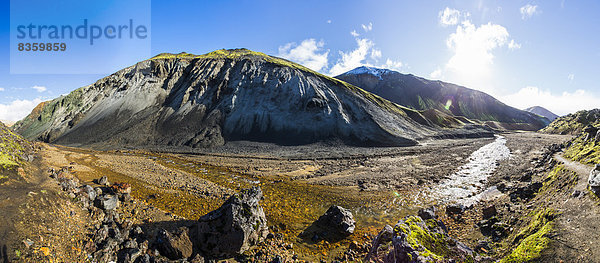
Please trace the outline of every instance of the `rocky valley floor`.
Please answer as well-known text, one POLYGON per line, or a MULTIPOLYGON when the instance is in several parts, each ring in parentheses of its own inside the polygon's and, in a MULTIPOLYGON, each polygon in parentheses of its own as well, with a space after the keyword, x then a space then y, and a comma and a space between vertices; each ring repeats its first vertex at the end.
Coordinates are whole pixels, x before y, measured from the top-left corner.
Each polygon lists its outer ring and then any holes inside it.
POLYGON ((15 197, 0 204, 0 209, 22 214, 14 224, 19 246, 7 248, 3 255, 18 256, 29 261, 83 261, 89 256, 85 245, 93 241, 88 234, 96 232, 103 225, 67 195, 48 176, 59 171, 76 179, 82 184, 99 187, 97 179, 105 175, 109 182, 121 182, 131 185, 131 200, 116 208, 121 218, 133 226, 140 226, 148 236, 157 236, 160 229, 174 231, 222 205, 229 197, 243 189, 260 186, 263 193, 262 205, 272 237, 265 243, 247 252, 244 261, 281 261, 304 260, 309 261, 362 260, 369 251, 374 238, 386 224, 393 226, 398 220, 432 205, 437 207, 437 216, 446 226, 450 236, 475 249, 481 261, 500 259, 540 230, 532 218, 544 218, 552 223, 554 235, 549 249, 542 253, 542 258, 553 262, 566 261, 596 262, 598 249, 594 237, 578 238, 591 235, 597 226, 583 222, 596 221, 598 205, 585 188, 587 167, 563 159, 559 151, 548 151, 551 145, 567 141, 571 137, 533 133, 502 134, 511 156, 493 162, 494 168, 489 178, 471 186, 475 191, 469 197, 486 191, 475 204, 450 213, 439 212, 456 203, 451 200, 439 201, 429 194, 445 188, 454 175, 471 162, 473 153, 497 139, 462 139, 429 141, 413 147, 391 148, 360 148, 330 145, 280 146, 239 142, 222 148, 190 153, 160 153, 135 150, 127 151, 101 151, 44 144, 40 144, 37 161, 43 169, 31 175, 46 183, 35 189, 21 189, 22 197, 15 197), (300 233, 309 226, 333 204, 350 209, 356 220, 356 230, 351 236, 338 242, 317 241, 301 237, 300 233), (489 215, 491 206, 495 213, 489 215))

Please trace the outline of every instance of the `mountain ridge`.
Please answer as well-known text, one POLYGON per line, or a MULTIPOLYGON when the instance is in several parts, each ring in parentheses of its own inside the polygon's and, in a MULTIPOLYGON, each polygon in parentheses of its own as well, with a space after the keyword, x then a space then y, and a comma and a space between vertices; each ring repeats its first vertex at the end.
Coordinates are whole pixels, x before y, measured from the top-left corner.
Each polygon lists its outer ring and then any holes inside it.
POLYGON ((558 115, 557 115, 545 108, 540 106, 532 106, 534 107, 530 107, 523 110, 529 112, 530 112, 541 116, 546 118, 551 121, 553 121, 559 117, 558 115))
MULTIPOLYGON (((437 115, 428 117, 419 112, 396 104, 340 80, 326 76, 289 61, 245 49, 214 51, 203 55, 163 53, 138 63, 47 103, 15 125, 15 129, 28 138, 68 145, 99 145, 103 147, 164 145, 196 148, 218 146, 232 140, 244 140, 274 142, 281 144, 301 144, 337 138, 348 144, 379 146, 394 146, 413 145, 422 138, 491 136, 491 133, 474 124, 458 120, 447 122, 440 121, 437 115)), ((447 115, 441 119, 454 118, 447 115)))
POLYGON ((341 80, 360 87, 366 91, 371 92, 396 103, 417 110, 436 109, 443 112, 457 116, 463 116, 473 120, 479 120, 494 128, 533 130, 538 130, 551 122, 547 119, 509 106, 503 103, 486 93, 458 85, 437 80, 430 80, 410 74, 404 74, 389 69, 383 74, 373 74, 373 72, 379 73, 381 69, 374 68, 362 69, 360 67, 335 77, 341 80))

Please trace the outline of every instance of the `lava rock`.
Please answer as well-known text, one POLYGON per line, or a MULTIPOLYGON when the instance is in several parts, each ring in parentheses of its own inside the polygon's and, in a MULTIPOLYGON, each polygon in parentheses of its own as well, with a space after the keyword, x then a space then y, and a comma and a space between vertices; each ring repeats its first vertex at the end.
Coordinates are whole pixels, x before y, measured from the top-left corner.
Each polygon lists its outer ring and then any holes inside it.
POLYGON ((88 185, 85 185, 81 187, 81 193, 82 191, 85 195, 86 194, 90 201, 94 201, 96 199, 97 195, 97 194, 93 187, 92 187, 88 185))
POLYGON ((262 190, 258 187, 244 190, 239 194, 234 195, 227 200, 221 207, 201 217, 198 221, 196 228, 195 243, 204 256, 215 258, 229 258, 242 253, 265 239, 268 232, 267 221, 263 209, 259 203, 262 197, 262 190))
POLYGON ((326 240, 332 242, 336 242, 347 237, 353 233, 355 228, 355 221, 351 212, 343 207, 337 206, 331 206, 329 209, 306 229, 300 235, 305 238, 310 238, 313 242, 317 242, 321 240, 326 240))
POLYGON ((451 256, 448 258, 444 258, 444 262, 466 262, 473 261, 473 250, 465 245, 449 236, 445 227, 440 220, 427 220, 427 224, 421 217, 409 216, 396 223, 395 227, 386 226, 378 235, 374 241, 370 251, 364 262, 383 262, 387 263, 406 262, 416 263, 417 262, 438 262, 434 259, 435 255, 430 251, 452 251, 446 256, 451 256), (415 234, 435 237, 435 242, 414 238, 415 234), (416 230, 418 234, 412 232, 416 230))
POLYGON ((600 195, 600 163, 599 163, 595 165, 595 167, 590 172, 588 183, 592 192, 597 195, 600 195))
POLYGON ((430 206, 432 207, 420 209, 418 212, 418 216, 422 218, 424 220, 433 219, 437 218, 436 212, 436 208, 434 206, 430 206))
POLYGON ((493 205, 490 206, 483 209, 483 217, 484 219, 488 219, 492 217, 497 215, 497 211, 495 206, 493 205))
POLYGON ((98 198, 98 207, 104 210, 112 210, 119 206, 119 201, 117 197, 118 196, 113 195, 105 195, 103 196, 98 198))
POLYGON ((191 257, 193 250, 193 245, 189 237, 189 229, 185 227, 181 227, 177 232, 172 234, 167 231, 163 229, 159 231, 157 238, 157 246, 161 254, 172 260, 182 259, 191 257))
POLYGON ((102 177, 96 180, 96 183, 100 185, 104 185, 107 186, 109 185, 108 178, 106 176, 102 176, 102 177))
POLYGON ((446 214, 451 215, 462 215, 466 209, 464 205, 460 204, 453 204, 446 206, 446 214))

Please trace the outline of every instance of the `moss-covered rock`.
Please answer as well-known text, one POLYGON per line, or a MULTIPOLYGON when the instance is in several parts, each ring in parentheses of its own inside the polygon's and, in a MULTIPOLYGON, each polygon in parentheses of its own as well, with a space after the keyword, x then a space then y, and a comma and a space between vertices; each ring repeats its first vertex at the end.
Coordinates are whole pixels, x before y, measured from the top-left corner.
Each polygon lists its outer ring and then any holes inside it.
POLYGON ((444 225, 441 221, 434 219, 429 219, 425 221, 421 218, 416 216, 408 216, 396 224, 394 228, 391 241, 387 240, 380 240, 379 236, 384 238, 386 229, 389 233, 389 227, 386 227, 374 242, 372 252, 370 258, 387 262, 437 262, 451 260, 455 260, 459 262, 473 262, 473 251, 463 244, 455 240, 449 236, 444 225))

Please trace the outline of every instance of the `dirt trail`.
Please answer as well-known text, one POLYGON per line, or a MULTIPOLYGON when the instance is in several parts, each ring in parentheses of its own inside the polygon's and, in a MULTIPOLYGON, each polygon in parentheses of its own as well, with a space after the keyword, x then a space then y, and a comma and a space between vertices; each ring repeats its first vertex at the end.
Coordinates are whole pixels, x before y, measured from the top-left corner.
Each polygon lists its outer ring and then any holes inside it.
POLYGON ((593 167, 576 162, 571 161, 565 158, 560 154, 556 154, 554 157, 557 161, 562 162, 567 169, 577 173, 578 177, 578 182, 573 191, 580 191, 585 194, 579 197, 570 196, 562 205, 562 214, 557 220, 557 226, 558 234, 553 245, 549 250, 553 255, 560 255, 561 259, 567 262, 600 262, 600 245, 598 233, 600 233, 600 208, 597 197, 587 190, 587 182, 590 171, 593 167))

